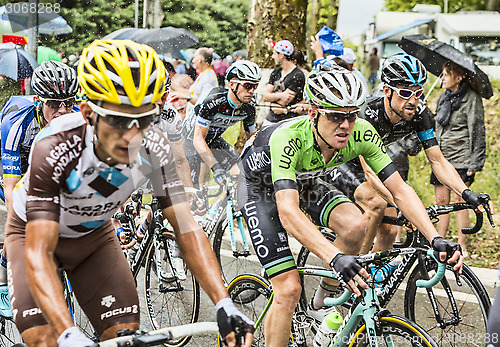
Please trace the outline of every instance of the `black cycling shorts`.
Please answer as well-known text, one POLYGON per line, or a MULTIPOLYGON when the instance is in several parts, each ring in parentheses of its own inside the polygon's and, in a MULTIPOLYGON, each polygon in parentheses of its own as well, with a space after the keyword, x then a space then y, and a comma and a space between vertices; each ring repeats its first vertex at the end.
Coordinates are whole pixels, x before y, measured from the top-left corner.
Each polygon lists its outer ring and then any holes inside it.
MULTIPOLYGON (((281 224, 273 190, 266 185, 261 184, 247 180, 240 175, 238 186, 238 203, 248 227, 255 251, 269 278, 296 268, 296 265, 289 246, 287 233, 281 224)), ((335 207, 344 202, 352 202, 344 194, 327 182, 317 178, 300 186, 300 208, 310 215, 315 224, 327 227, 329 215, 335 207)))
POLYGON ((343 193, 350 199, 354 202, 354 192, 362 183, 366 182, 365 174, 363 169, 359 157, 338 166, 326 176, 325 176, 324 180, 332 184, 343 193))
MULTIPOLYGON (((207 135, 207 144, 217 161, 222 167, 222 168, 228 172, 234 164, 238 163, 239 154, 234 147, 227 142, 220 136, 210 140, 207 135)), ((203 161, 201 157, 194 146, 193 141, 183 136, 183 143, 184 151, 190 167, 192 180, 194 187, 199 188, 199 178, 201 166, 203 161)))
MULTIPOLYGON (((110 223, 106 223, 91 233, 79 238, 59 238, 54 255, 57 265, 65 270, 77 300, 99 336, 107 329, 115 325, 125 323, 139 323, 139 303, 137 291, 133 277, 113 228, 110 223)), ((13 212, 8 218, 6 225, 6 255, 8 263, 8 273, 9 293, 11 301, 14 321, 21 333, 29 328, 48 324, 32 296, 26 279, 25 248, 25 223, 13 212)))

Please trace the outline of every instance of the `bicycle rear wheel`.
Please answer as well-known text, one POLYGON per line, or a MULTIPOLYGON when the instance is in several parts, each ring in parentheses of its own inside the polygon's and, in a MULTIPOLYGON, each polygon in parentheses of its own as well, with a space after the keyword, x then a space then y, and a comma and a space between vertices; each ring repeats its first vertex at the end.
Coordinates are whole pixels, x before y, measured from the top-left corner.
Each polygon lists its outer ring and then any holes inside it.
MULTIPOLYGON (((376 335, 378 346, 401 346, 436 347, 437 345, 427 333, 419 326, 403 317, 389 314, 380 317, 380 322, 379 329, 376 329, 376 335)), ((370 346, 370 342, 366 330, 366 326, 364 323, 356 332, 350 342, 351 342, 350 346, 370 346)))
POLYGON ((0 347, 10 347, 17 343, 21 343, 22 339, 20 334, 12 318, 6 318, 0 315, 0 347))
MULTIPOLYGON (((198 318, 200 303, 200 292, 199 285, 189 270, 184 263, 184 270, 187 278, 181 281, 176 274, 169 249, 169 243, 173 243, 175 239, 171 233, 165 233, 162 235, 163 241, 152 243, 147 252, 147 256, 144 279, 144 292, 149 320, 153 329, 182 325, 196 322, 198 318), (155 249, 155 244, 160 244, 160 249, 155 249)), ((183 346, 191 339, 191 335, 167 343, 168 346, 183 346)))
MULTIPOLYGON (((486 331, 487 316, 491 305, 489 297, 483 285, 468 266, 464 264, 462 273, 459 277, 462 287, 458 286, 455 275, 450 266, 447 266, 446 276, 435 286, 431 289, 435 296, 439 312, 445 326, 439 326, 428 295, 425 289, 416 287, 416 281, 422 277, 418 266, 414 269, 409 278, 405 294, 405 314, 407 318, 415 322, 431 335, 440 346, 472 346, 485 345, 484 338, 486 331), (456 304, 456 312, 452 309, 456 304)), ((430 277, 435 273, 436 265, 434 261, 429 260, 425 263, 430 277)))

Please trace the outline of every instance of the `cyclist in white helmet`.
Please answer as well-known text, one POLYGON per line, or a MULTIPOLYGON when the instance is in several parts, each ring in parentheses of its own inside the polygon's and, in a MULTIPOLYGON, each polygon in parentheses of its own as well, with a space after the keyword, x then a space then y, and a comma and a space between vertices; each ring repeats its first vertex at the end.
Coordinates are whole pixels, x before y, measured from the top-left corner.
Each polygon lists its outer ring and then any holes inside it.
POLYGON ((255 115, 255 103, 253 99, 255 91, 261 78, 260 68, 254 63, 246 60, 238 60, 229 67, 226 73, 226 79, 229 84, 229 90, 224 88, 214 88, 203 102, 195 107, 195 111, 184 121, 183 134, 184 149, 191 167, 193 183, 203 185, 205 177, 200 171, 202 161, 213 171, 215 181, 221 185, 230 170, 237 161, 239 155, 234 148, 223 139, 222 135, 226 129, 239 121, 243 122, 245 132, 248 138, 256 132, 255 115))
MULTIPOLYGON (((364 104, 367 92, 366 87, 356 75, 340 67, 321 67, 310 73, 306 80, 304 98, 311 106, 308 116, 296 118, 264 128, 245 146, 241 158, 238 202, 248 227, 256 253, 272 283, 274 299, 265 321, 266 346, 287 346, 293 313, 301 294, 301 284, 295 262, 288 244, 287 232, 291 234, 303 245, 319 257, 337 273, 341 285, 359 295, 355 282, 363 288, 368 288, 363 279, 369 277, 352 255, 357 255, 361 247, 365 231, 365 222, 360 210, 336 188, 321 179, 336 166, 361 156, 395 196, 399 208, 431 240, 438 236, 415 192, 404 183, 387 154, 379 135, 370 123, 357 117, 360 107, 364 104), (337 238, 334 244, 330 244, 317 229, 316 224, 335 230, 337 238)), ((323 308, 323 299, 337 287, 332 283, 322 283, 309 306, 309 314, 315 318, 319 324, 330 309, 323 308)), ((457 250, 449 262, 458 262, 456 269, 460 268, 462 260, 457 250)), ((445 241, 444 247, 454 248, 454 244, 445 241)), ((437 248, 440 252, 446 248, 437 248)))

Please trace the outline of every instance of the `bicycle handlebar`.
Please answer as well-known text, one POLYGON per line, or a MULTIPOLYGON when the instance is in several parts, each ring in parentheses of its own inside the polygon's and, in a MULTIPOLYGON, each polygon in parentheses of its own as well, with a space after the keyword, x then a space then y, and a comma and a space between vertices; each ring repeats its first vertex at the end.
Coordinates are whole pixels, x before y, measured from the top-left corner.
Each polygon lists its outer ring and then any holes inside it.
POLYGON ((218 334, 218 326, 216 322, 200 322, 173 327, 164 328, 148 332, 142 331, 124 331, 126 335, 122 336, 98 343, 94 344, 93 347, 107 347, 130 346, 155 346, 165 342, 187 336, 191 336, 210 333, 218 334))
MULTIPOLYGON (((465 234, 473 234, 478 232, 481 228, 483 224, 483 217, 482 213, 474 209, 474 207, 466 203, 452 203, 454 204, 440 205, 435 205, 426 207, 426 211, 430 219, 434 219, 441 215, 447 214, 449 213, 466 209, 472 209, 476 216, 476 221, 474 226, 470 228, 463 228, 462 231, 465 234)), ((393 225, 402 226, 408 225, 409 223, 408 219, 400 212, 399 212, 397 217, 383 216, 382 223, 393 225)), ((408 243, 408 237, 405 242, 401 243, 395 243, 394 246, 396 248, 408 247, 411 243, 411 239, 408 243)), ((491 215, 489 208, 486 211, 487 215, 492 223, 491 215)), ((494 227, 494 224, 491 225, 494 227)))
POLYGON ((436 257, 433 249, 428 249, 427 252, 427 256, 430 257, 435 260, 438 266, 436 273, 431 279, 427 280, 417 280, 416 282, 416 286, 419 287, 429 288, 437 284, 443 278, 445 273, 446 267, 445 263, 440 262, 436 257))
MULTIPOLYGON (((435 274, 431 279, 427 280, 417 280, 416 283, 417 287, 422 287, 429 288, 433 286, 439 282, 444 276, 446 268, 445 264, 440 262, 437 260, 433 249, 428 249, 426 253, 427 256, 430 257, 436 261, 438 265, 438 269, 435 274)), ((328 298, 330 297, 324 299, 324 304, 328 306, 338 306, 343 304, 348 301, 352 294, 349 290, 345 289, 344 288, 344 293, 340 297, 336 298, 328 298)))

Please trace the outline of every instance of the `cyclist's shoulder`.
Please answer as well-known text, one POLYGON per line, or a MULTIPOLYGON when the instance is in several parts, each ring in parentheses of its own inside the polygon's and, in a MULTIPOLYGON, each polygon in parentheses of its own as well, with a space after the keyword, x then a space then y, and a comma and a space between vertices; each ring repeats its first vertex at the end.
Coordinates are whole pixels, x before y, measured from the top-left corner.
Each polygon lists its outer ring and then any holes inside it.
POLYGON ((368 121, 361 118, 357 118, 349 142, 355 147, 362 147, 368 144, 376 143, 377 145, 381 142, 380 135, 372 124, 368 121))
POLYGON ((227 98, 227 94, 228 90, 224 88, 218 87, 212 89, 202 103, 202 109, 206 111, 220 107, 228 102, 227 98))
POLYGON ((366 119, 379 119, 385 112, 384 100, 384 96, 369 96, 364 104, 361 108, 360 117, 366 119))
POLYGON ((12 96, 7 102, 4 107, 0 112, 0 119, 2 119, 2 124, 5 120, 9 122, 16 121, 22 118, 30 117, 34 116, 36 106, 32 96, 12 96))
POLYGON ((270 131, 268 135, 270 143, 279 146, 285 144, 286 140, 291 140, 292 139, 297 140, 303 143, 310 142, 307 140, 312 139, 312 129, 310 120, 308 116, 304 116, 300 117, 296 117, 289 120, 283 121, 275 125, 270 126, 265 129, 270 131))
MULTIPOLYGON (((40 131, 36 138, 35 142, 38 142, 45 138, 52 136, 59 138, 72 138, 75 136, 79 138, 79 142, 83 141, 82 137, 83 138, 86 131, 88 123, 86 121, 82 113, 78 112, 63 115, 54 119, 46 126, 40 131)), ((78 139, 74 138, 75 142, 78 139)))

